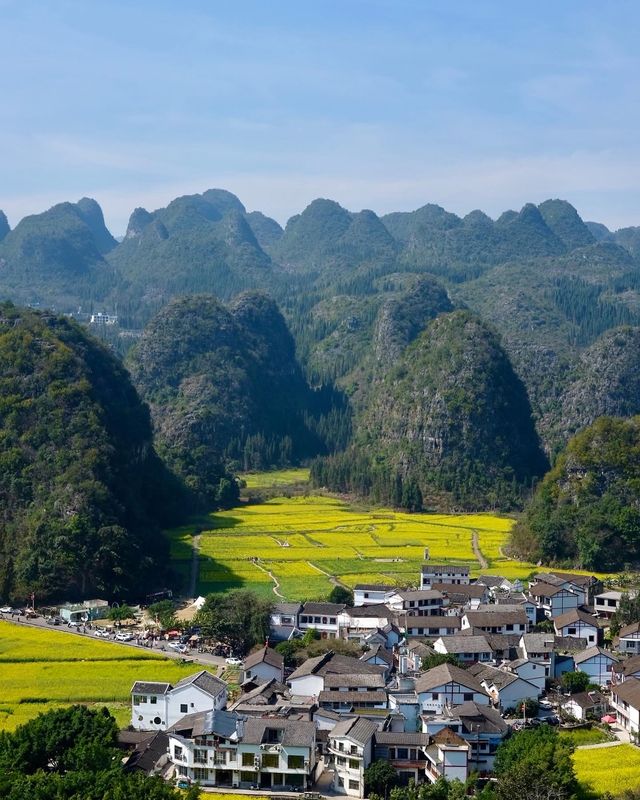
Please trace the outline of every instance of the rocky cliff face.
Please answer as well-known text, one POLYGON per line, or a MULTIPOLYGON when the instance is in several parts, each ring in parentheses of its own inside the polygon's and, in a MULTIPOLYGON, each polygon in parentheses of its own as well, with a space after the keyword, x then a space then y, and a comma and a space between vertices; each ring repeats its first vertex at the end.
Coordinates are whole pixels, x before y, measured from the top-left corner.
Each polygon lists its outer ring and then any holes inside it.
POLYGON ((600 416, 627 417, 640 413, 640 327, 621 327, 606 332, 590 347, 581 354, 579 364, 573 373, 572 380, 564 394, 559 428, 566 437, 591 424, 600 416))

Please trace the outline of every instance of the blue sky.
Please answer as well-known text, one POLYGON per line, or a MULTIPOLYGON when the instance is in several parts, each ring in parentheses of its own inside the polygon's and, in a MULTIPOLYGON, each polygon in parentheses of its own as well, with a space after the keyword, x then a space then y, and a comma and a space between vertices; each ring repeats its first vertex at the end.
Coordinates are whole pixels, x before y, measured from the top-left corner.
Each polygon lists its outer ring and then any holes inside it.
POLYGON ((640 3, 630 1, 434 2, 427 0, 274 0, 225 2, 189 0, 54 0, 0 0, 0 204, 12 222, 64 200, 93 195, 102 205, 111 231, 122 234, 133 207, 159 208, 178 195, 220 186, 235 192, 250 210, 259 209, 283 222, 318 196, 333 197, 349 209, 408 210, 432 201, 460 214, 479 207, 491 215, 550 197, 566 197, 586 219, 597 219, 613 228, 640 223, 640 58, 637 38, 640 27, 640 3))

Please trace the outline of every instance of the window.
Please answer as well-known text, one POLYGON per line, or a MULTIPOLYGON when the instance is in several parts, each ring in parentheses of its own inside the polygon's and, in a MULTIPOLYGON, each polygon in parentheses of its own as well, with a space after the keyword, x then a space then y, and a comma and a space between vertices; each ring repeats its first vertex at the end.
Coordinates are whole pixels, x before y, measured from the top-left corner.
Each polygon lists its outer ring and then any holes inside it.
POLYGON ((575 627, 571 627, 569 628, 568 629, 568 635, 575 635, 576 633, 576 629, 575 627))
POLYGON ((223 752, 215 752, 214 755, 214 764, 219 765, 224 765, 226 762, 226 755, 227 755, 225 751, 221 751, 223 752))
POLYGON ((242 766, 254 766, 254 753, 242 753, 242 766))
POLYGON ((408 749, 405 747, 401 748, 397 748, 397 758, 400 760, 408 760, 408 749))
POLYGON ((262 768, 277 768, 279 765, 279 754, 264 753, 262 757, 262 768))
POLYGON ((336 760, 338 765, 339 766, 343 766, 346 764, 346 760, 344 757, 340 756, 338 756, 336 760))
POLYGON ((353 745, 351 745, 350 750, 350 754, 355 755, 359 754, 358 753, 358 751, 357 746, 353 745))
POLYGON ((437 692, 433 692, 432 695, 432 699, 434 700, 438 700, 439 698, 439 693, 437 692))
POLYGON ((241 783, 242 782, 247 782, 252 783, 255 781, 256 777, 254 773, 241 771, 240 776, 241 783))
POLYGON ((360 767, 360 762, 356 759, 349 759, 349 768, 352 769, 359 769, 360 767))
POLYGON ((153 720, 153 723, 156 725, 160 725, 161 723, 162 722, 160 717, 156 716, 153 720))
POLYGON ((181 746, 175 745, 174 748, 174 759, 177 760, 182 760, 183 758, 183 749, 181 746))
POLYGON ((184 714, 187 714, 188 712, 188 704, 180 704, 180 712, 184 714))
POLYGON ((207 764, 207 751, 203 749, 194 749, 194 763, 203 764, 207 764))
POLYGON ((473 699, 473 693, 464 693, 463 696, 465 702, 468 701, 472 701, 473 699))
POLYGON ((193 771, 195 780, 207 780, 208 776, 208 770, 205 768, 199 768, 195 767, 193 771))
POLYGON ((153 704, 157 704, 157 697, 155 696, 151 696, 150 699, 150 703, 153 704))
POLYGON ((287 768, 290 769, 300 769, 304 768, 304 757, 301 755, 288 755, 287 768))
POLYGON ((360 786, 358 781, 353 780, 349 780, 349 789, 352 790, 359 790, 360 786))

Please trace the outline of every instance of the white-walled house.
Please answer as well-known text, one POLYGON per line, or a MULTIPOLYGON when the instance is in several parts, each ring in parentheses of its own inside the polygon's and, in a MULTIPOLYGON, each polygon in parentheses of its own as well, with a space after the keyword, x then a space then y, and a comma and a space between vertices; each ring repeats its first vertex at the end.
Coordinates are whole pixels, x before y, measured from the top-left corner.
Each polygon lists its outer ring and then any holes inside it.
POLYGON ((520 677, 515 673, 508 670, 489 666, 479 667, 471 669, 491 698, 493 704, 503 710, 517 708, 526 700, 537 700, 541 693, 537 686, 520 677))
POLYGON ((274 679, 280 682, 284 681, 284 659, 282 655, 271 648, 266 646, 246 657, 243 663, 242 672, 242 684, 249 679, 259 681, 266 681, 274 679))
POLYGON ((328 688, 327 681, 337 690, 342 687, 346 688, 368 690, 371 676, 385 676, 388 668, 383 666, 372 665, 358 659, 329 652, 320 656, 308 659, 289 676, 287 682, 292 694, 305 697, 319 697, 320 693, 328 688))
POLYGON ((443 778, 450 781, 457 780, 464 782, 469 776, 469 757, 470 747, 461 737, 449 728, 443 728, 431 738, 431 742, 424 751, 427 758, 425 772, 425 776, 432 784, 443 778))
POLYGON ((301 631, 305 631, 309 629, 315 629, 323 639, 339 637, 339 625, 338 616, 345 609, 345 605, 341 604, 317 602, 305 602, 298 615, 298 626, 301 631))
POLYGON ((460 566, 425 563, 421 569, 421 589, 429 589, 433 588, 433 584, 442 584, 465 585, 470 583, 469 570, 469 566, 460 566))
POLYGON ((353 591, 354 597, 354 606, 370 605, 377 604, 387 604, 391 598, 398 590, 393 586, 381 584, 356 584, 353 591))
POLYGON ((640 655, 640 622, 634 622, 622 627, 619 632, 617 642, 617 649, 621 652, 630 655, 640 655))
POLYGON ((600 692, 593 691, 574 694, 561 704, 562 709, 579 721, 585 721, 588 719, 594 719, 599 720, 605 714, 608 709, 608 703, 606 699, 600 692))
POLYGON ((477 662, 490 662, 493 658, 493 651, 485 636, 481 635, 461 634, 462 635, 441 637, 436 640, 433 645, 435 652, 443 654, 456 656, 461 663, 469 664, 477 662))
POLYGON ((446 706, 452 707, 470 701, 486 705, 490 703, 489 695, 477 679, 466 670, 451 664, 442 664, 423 673, 415 680, 415 691, 418 698, 420 712, 441 713, 446 706))
POLYGON ((529 597, 539 608, 543 610, 546 616, 554 618, 578 607, 581 604, 579 595, 562 586, 556 586, 540 581, 539 581, 530 585, 529 592, 529 597))
POLYGON ((640 732, 640 679, 633 677, 625 679, 624 683, 612 687, 611 702, 612 707, 616 712, 619 724, 631 734, 632 738, 637 738, 640 732))
POLYGON ((373 740, 378 727, 376 722, 363 718, 350 717, 337 723, 329 733, 328 744, 329 759, 334 771, 333 790, 337 793, 359 798, 364 797, 364 771, 370 764, 373 758, 373 740))
POLYGON ((440 617, 436 615, 420 616, 407 615, 399 618, 399 627, 406 632, 407 637, 423 637, 431 639, 459 634, 461 627, 461 621, 459 617, 446 615, 440 617))
POLYGON ((590 647, 598 644, 599 632, 599 628, 594 617, 578 608, 574 608, 554 618, 554 628, 558 636, 585 639, 590 647))
POLYGON ((486 633, 507 634, 522 634, 527 632, 529 627, 529 619, 524 608, 518 607, 513 608, 494 604, 481 606, 476 610, 465 611, 461 619, 461 627, 463 631, 470 628, 480 630, 486 633))
POLYGON ((537 687, 540 693, 544 691, 546 684, 545 665, 536 662, 520 658, 507 663, 505 668, 537 687))
POLYGON ((432 615, 442 613, 442 609, 448 605, 449 601, 442 592, 432 589, 422 589, 420 590, 397 590, 390 598, 388 602, 389 607, 400 614, 405 613, 409 615, 432 615))
POLYGON ((205 669, 193 675, 186 677, 174 685, 168 683, 136 681, 131 690, 132 711, 131 716, 131 727, 141 731, 166 730, 187 714, 223 709, 226 705, 228 696, 227 685, 205 669))
POLYGON ((619 608, 623 595, 622 591, 610 590, 595 595, 594 600, 594 611, 598 617, 611 618, 619 608))
POLYGON ((619 684, 632 677, 640 679, 640 654, 636 655, 633 655, 621 661, 613 666, 612 675, 612 683, 616 683, 619 684))
POLYGON ((178 779, 183 778, 209 786, 274 790, 303 790, 311 786, 315 779, 316 749, 316 727, 314 722, 274 718, 244 718, 231 712, 218 711, 189 715, 178 722, 169 731, 169 757, 175 766, 178 779))
POLYGON ((603 687, 610 685, 612 677, 614 665, 618 663, 618 659, 610 652, 598 646, 593 646, 573 656, 576 670, 581 671, 589 675, 591 682, 603 687))

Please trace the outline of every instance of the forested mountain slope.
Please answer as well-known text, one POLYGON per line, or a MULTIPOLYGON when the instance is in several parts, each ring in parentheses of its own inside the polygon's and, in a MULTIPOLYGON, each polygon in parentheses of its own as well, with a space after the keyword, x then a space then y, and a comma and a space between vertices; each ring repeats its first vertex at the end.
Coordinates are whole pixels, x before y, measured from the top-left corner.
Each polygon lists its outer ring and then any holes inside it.
POLYGON ((41 598, 73 596, 139 594, 163 578, 164 546, 158 527, 172 520, 183 496, 153 450, 149 410, 140 400, 121 364, 79 326, 64 318, 3 304, 0 308, 0 496, 4 524, 0 527, 0 596, 25 598, 32 590, 41 598))
POLYGON ((151 406, 159 450, 205 505, 215 502, 226 504, 233 500, 226 472, 227 466, 246 470, 285 465, 324 451, 325 441, 321 434, 323 412, 331 413, 331 396, 310 390, 296 360, 294 342, 275 303, 263 294, 250 293, 239 296, 227 308, 211 295, 188 296, 172 301, 150 322, 128 360, 133 379, 143 397, 151 406))
POLYGON ((640 416, 624 419, 601 417, 573 438, 539 486, 523 520, 513 532, 512 545, 514 552, 531 560, 555 561, 577 567, 610 571, 622 569, 627 565, 637 566, 640 560, 640 416))
POLYGON ((371 495, 379 500, 416 508, 420 494, 430 505, 438 494, 448 495, 453 503, 468 508, 499 506, 505 508, 521 502, 520 490, 545 471, 546 463, 535 430, 526 392, 494 334, 466 310, 439 315, 403 353, 398 362, 375 386, 366 410, 359 419, 352 446, 347 451, 316 463, 312 474, 317 484, 371 495))

